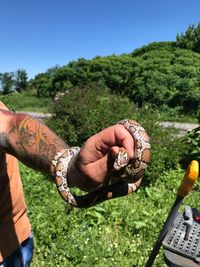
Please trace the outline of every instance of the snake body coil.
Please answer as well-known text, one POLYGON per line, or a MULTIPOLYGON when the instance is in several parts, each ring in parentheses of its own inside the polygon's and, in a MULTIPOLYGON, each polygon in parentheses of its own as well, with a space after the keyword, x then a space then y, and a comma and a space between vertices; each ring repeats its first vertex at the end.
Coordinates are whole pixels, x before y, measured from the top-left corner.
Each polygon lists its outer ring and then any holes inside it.
POLYGON ((136 181, 143 177, 144 172, 150 159, 150 149, 149 138, 146 131, 138 122, 131 120, 123 120, 118 123, 122 124, 130 133, 133 137, 135 144, 135 154, 133 159, 126 167, 124 171, 123 176, 125 177, 126 181, 136 181))
POLYGON ((82 196, 78 196, 71 193, 67 184, 67 171, 68 165, 72 157, 74 157, 79 151, 79 147, 71 148, 67 150, 63 153, 57 153, 52 161, 52 165, 51 167, 59 193, 64 200, 68 203, 73 206, 82 208, 91 206, 106 200, 122 196, 127 195, 135 191, 140 183, 150 158, 150 149, 149 138, 145 130, 138 122, 131 120, 123 120, 118 123, 122 125, 130 132, 134 140, 135 146, 134 157, 130 162, 126 149, 121 148, 117 157, 114 162, 113 168, 114 168, 113 176, 110 180, 109 185, 105 185, 94 191, 82 196))

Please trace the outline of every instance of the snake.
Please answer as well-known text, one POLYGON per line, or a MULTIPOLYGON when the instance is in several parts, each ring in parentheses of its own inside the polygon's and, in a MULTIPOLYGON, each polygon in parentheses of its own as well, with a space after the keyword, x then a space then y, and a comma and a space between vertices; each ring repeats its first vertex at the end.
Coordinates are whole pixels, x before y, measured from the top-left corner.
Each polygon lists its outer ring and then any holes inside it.
POLYGON ((78 195, 71 193, 68 186, 66 177, 67 175, 67 169, 71 159, 76 156, 79 152, 81 148, 75 147, 70 148, 63 153, 59 152, 57 153, 52 161, 51 171, 54 173, 54 179, 59 193, 63 200, 69 204, 75 207, 82 208, 86 208, 95 205, 104 201, 123 196, 128 195, 136 191, 138 188, 144 175, 144 173, 148 165, 150 158, 150 146, 149 137, 145 129, 136 120, 125 119, 118 122, 118 124, 123 125, 128 131, 132 136, 134 141, 134 157, 131 161, 129 158, 128 153, 124 148, 120 148, 118 154, 115 159, 113 163, 113 174, 105 184, 97 189, 84 195, 78 195))

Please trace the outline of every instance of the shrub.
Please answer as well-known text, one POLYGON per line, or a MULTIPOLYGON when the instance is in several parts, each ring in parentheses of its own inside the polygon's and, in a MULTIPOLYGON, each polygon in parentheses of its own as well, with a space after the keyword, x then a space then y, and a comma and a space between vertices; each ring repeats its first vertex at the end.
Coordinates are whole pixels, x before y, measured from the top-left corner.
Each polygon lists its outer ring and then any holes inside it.
POLYGON ((198 127, 194 129, 185 136, 184 136, 182 141, 183 141, 185 147, 183 155, 181 161, 184 167, 188 165, 191 161, 192 160, 198 160, 196 161, 200 162, 200 127, 198 127))
POLYGON ((183 146, 182 141, 178 136, 178 131, 172 128, 163 129, 160 123, 159 113, 147 106, 141 109, 138 109, 137 114, 137 119, 147 131, 150 137, 151 151, 151 159, 148 167, 145 173, 144 182, 146 184, 150 184, 148 183, 154 184, 157 180, 161 180, 165 179, 164 176, 165 171, 179 168, 180 164, 180 160, 182 156, 184 149, 184 144, 183 146))
POLYGON ((92 84, 92 85, 80 88, 77 87, 69 90, 63 95, 58 99, 53 107, 52 113, 53 115, 49 122, 49 126, 55 129, 57 133, 71 145, 77 144, 81 145, 87 138, 106 127, 114 124, 120 120, 126 118, 130 118, 134 116, 136 108, 130 102, 127 98, 110 94, 107 89, 103 86, 98 84, 92 84))

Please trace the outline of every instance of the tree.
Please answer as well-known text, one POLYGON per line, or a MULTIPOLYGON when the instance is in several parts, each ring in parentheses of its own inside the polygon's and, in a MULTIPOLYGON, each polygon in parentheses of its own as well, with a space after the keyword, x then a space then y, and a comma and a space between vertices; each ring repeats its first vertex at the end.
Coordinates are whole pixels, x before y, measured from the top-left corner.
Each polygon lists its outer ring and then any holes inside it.
POLYGON ((38 97, 45 97, 49 96, 49 92, 51 91, 52 81, 51 77, 46 73, 41 73, 37 75, 35 79, 31 82, 34 88, 36 88, 38 97))
MULTIPOLYGON (((105 57, 96 57, 91 60, 81 59, 73 61, 66 65, 36 76, 32 83, 37 90, 39 96, 54 96, 59 92, 65 92, 74 87, 83 87, 94 83, 103 85, 107 87, 111 93, 126 96, 139 107, 150 105, 166 110, 168 108, 175 108, 182 112, 197 115, 200 103, 200 54, 195 52, 190 49, 182 49, 174 42, 155 42, 136 50, 130 54, 124 54, 119 56, 113 55, 105 57)), ((186 42, 188 47, 193 47, 193 33, 200 37, 200 23, 199 27, 195 28, 191 26, 186 34, 188 42, 186 42)), ((196 49, 199 42, 199 52, 200 50, 200 40, 195 39, 196 49)))
POLYGON ((198 24, 195 28, 195 25, 193 24, 189 26, 185 33, 178 34, 176 39, 176 43, 178 47, 183 48, 184 48, 195 51, 196 52, 200 53, 200 23, 198 23, 198 24))
POLYGON ((18 93, 19 92, 26 90, 28 86, 28 76, 25 70, 23 69, 18 69, 15 74, 15 89, 18 93))
POLYGON ((52 95, 52 81, 57 71, 59 71, 60 67, 57 65, 53 67, 48 69, 45 73, 40 73, 35 76, 34 79, 30 80, 30 84, 37 90, 37 93, 38 97, 47 97, 51 95, 52 95))
POLYGON ((12 92, 13 91, 14 81, 14 73, 12 72, 4 72, 6 73, 1 73, 0 76, 1 87, 3 92, 3 94, 8 94, 12 92))

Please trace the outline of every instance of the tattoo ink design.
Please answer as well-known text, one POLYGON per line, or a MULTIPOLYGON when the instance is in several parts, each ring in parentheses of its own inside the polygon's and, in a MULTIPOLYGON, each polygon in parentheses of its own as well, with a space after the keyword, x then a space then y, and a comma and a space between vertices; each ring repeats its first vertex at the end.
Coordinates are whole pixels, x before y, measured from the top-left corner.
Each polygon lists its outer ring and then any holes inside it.
POLYGON ((16 143, 22 157, 27 157, 31 164, 33 164, 37 167, 44 169, 45 167, 49 170, 49 166, 51 161, 53 157, 60 148, 66 148, 66 144, 60 139, 44 125, 40 122, 29 116, 18 118, 16 123, 17 127, 18 139, 16 143))
POLYGON ((0 114, 3 114, 5 116, 13 116, 10 121, 12 122, 8 131, 3 130, 2 132, 0 129, 0 148, 2 148, 4 152, 11 154, 30 167, 37 169, 42 171, 49 172, 51 162, 55 154, 62 149, 68 148, 64 141, 60 138, 44 124, 38 120, 26 114, 22 113, 15 114, 9 111, 0 108, 0 114))

